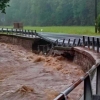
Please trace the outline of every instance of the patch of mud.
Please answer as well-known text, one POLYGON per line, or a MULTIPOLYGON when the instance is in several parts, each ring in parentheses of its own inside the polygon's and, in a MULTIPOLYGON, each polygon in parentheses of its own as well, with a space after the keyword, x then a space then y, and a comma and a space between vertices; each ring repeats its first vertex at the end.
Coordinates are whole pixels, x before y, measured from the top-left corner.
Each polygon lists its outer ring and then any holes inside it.
MULTIPOLYGON (((67 88, 73 83, 80 77, 85 73, 81 70, 80 66, 74 64, 74 63, 67 61, 64 57, 60 56, 56 56, 54 57, 50 56, 48 57, 41 55, 43 54, 37 55, 30 52, 32 51, 27 51, 27 50, 20 46, 2 43, 0 43, 0 100, 53 100, 59 93, 63 91, 67 88)), ((77 100, 81 95, 83 91, 82 90, 83 85, 81 85, 74 90, 68 97, 68 100, 77 100)))

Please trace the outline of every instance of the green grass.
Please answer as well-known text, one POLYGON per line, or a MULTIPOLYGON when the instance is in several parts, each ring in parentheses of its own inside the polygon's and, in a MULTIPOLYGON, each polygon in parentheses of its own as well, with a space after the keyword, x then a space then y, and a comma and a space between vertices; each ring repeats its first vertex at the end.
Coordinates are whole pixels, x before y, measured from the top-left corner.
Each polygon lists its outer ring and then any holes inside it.
MULTIPOLYGON (((28 26, 24 26, 24 29, 29 30, 36 30, 37 32, 41 32, 41 28, 42 30, 42 32, 48 32, 61 33, 72 34, 85 35, 92 35, 93 36, 98 35, 96 36, 100 35, 99 33, 95 33, 95 27, 93 26, 54 26, 40 27, 28 26)), ((9 28, 12 28, 10 25, 9 28)), ((7 26, 4 27, 7 28, 7 26)))
POLYGON ((99 33, 95 33, 95 27, 93 26, 55 26, 41 27, 35 27, 29 26, 25 26, 24 29, 27 29, 34 30, 34 29, 40 32, 42 28, 43 31, 41 32, 49 32, 60 33, 73 34, 84 35, 88 35, 95 36, 96 34, 96 36, 100 35, 99 33))

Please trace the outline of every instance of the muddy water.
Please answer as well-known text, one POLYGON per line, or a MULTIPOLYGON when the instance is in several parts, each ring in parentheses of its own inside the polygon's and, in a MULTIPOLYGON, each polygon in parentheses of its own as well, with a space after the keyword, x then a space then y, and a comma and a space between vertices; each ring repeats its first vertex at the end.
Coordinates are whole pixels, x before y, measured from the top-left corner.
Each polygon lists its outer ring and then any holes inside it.
MULTIPOLYGON (((63 91, 79 78, 81 76, 84 74, 82 70, 81 71, 80 66, 76 65, 71 62, 68 61, 64 58, 60 56, 54 57, 51 56, 47 57, 46 57, 42 55, 37 55, 33 53, 30 52, 32 51, 27 51, 27 50, 20 46, 2 43, 0 43, 0 100, 52 100, 62 91, 63 91)), ((81 85, 68 97, 69 99, 70 100, 74 100, 80 97, 82 93, 82 85, 81 85)))

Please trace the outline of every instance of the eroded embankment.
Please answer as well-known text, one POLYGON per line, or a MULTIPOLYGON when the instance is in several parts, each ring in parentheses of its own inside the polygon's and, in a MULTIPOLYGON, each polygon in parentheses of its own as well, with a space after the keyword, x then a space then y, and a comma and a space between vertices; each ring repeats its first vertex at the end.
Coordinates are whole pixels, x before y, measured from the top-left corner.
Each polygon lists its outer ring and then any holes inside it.
MULTIPOLYGON (((37 55, 27 50, 20 46, 2 43, 0 43, 0 100, 53 100, 60 92, 65 90, 68 87, 80 77, 83 76, 84 72, 83 71, 79 66, 72 62, 71 62, 64 58, 60 56, 52 57, 53 56, 46 57, 42 55, 37 55)), ((82 85, 81 85, 69 96, 69 100, 77 100, 82 94, 82 85)))

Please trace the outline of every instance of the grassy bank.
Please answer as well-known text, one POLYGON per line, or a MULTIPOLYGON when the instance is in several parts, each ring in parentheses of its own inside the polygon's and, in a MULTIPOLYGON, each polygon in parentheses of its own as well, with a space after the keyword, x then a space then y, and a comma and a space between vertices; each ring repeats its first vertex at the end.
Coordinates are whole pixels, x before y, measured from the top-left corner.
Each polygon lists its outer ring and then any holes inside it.
MULTIPOLYGON (((48 32, 61 33, 73 34, 86 35, 99 35, 99 33, 95 33, 95 27, 93 26, 55 26, 41 27, 28 26, 24 26, 24 29, 31 30, 37 30, 37 32, 41 32, 42 29, 42 32, 48 32)), ((7 26, 6 25, 6 27, 7 27, 7 26)), ((11 26, 10 27, 11 29, 11 26)))

